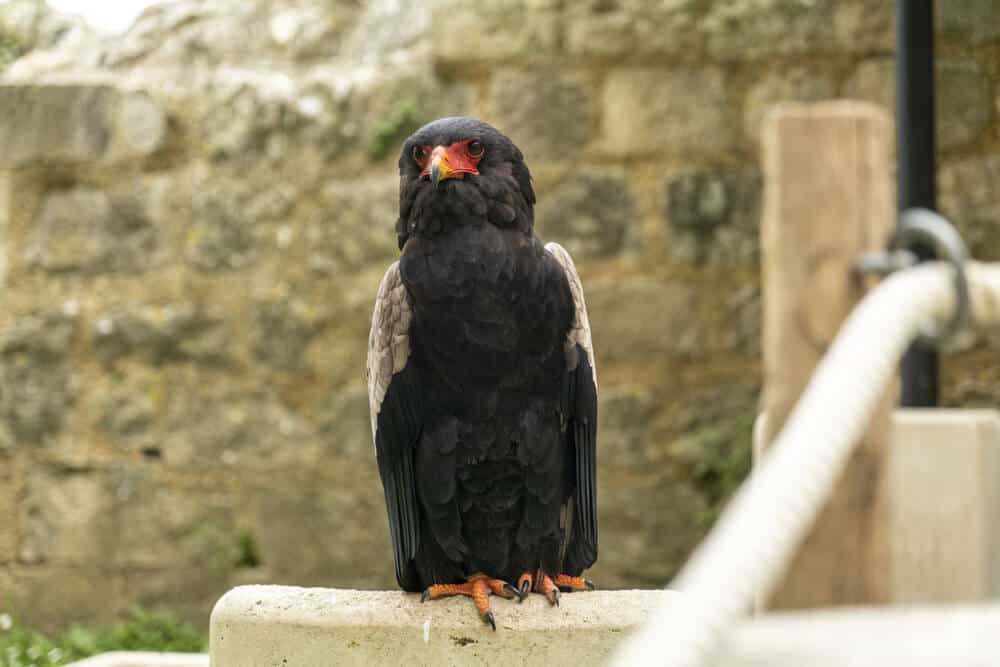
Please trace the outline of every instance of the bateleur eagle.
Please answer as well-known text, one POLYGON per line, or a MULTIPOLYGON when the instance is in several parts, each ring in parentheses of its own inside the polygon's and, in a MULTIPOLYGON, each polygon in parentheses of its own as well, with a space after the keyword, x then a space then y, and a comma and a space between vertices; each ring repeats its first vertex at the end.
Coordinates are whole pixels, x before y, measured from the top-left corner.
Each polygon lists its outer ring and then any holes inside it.
POLYGON ((439 119, 421 128, 404 143, 400 158, 400 207, 396 229, 401 257, 389 267, 378 289, 369 341, 367 369, 372 427, 378 467, 383 484, 398 584, 406 591, 423 591, 423 600, 458 594, 472 596, 482 619, 495 627, 489 594, 522 600, 533 590, 558 605, 559 591, 593 589, 593 584, 580 576, 597 558, 596 464, 597 384, 590 330, 581 282, 569 253, 555 242, 544 245, 533 232, 534 191, 521 151, 494 127, 469 117, 439 119))

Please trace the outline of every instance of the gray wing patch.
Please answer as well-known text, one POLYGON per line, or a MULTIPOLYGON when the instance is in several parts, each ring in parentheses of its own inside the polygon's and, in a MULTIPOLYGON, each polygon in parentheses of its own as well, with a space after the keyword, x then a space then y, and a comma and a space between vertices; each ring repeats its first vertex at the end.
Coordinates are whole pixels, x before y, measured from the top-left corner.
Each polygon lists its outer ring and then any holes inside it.
POLYGON ((592 373, 595 390, 597 386, 596 367, 594 356, 590 327, 582 285, 574 263, 568 252, 559 243, 551 242, 545 245, 545 249, 556 259, 566 273, 575 308, 574 318, 569 331, 564 345, 568 370, 572 371, 577 367, 576 346, 578 343, 586 352, 592 373))
POLYGON ((409 330, 411 318, 411 311, 400 275, 398 261, 388 268, 381 282, 377 293, 368 345, 368 353, 366 370, 373 440, 376 435, 378 415, 393 375, 404 368, 410 354, 409 330))

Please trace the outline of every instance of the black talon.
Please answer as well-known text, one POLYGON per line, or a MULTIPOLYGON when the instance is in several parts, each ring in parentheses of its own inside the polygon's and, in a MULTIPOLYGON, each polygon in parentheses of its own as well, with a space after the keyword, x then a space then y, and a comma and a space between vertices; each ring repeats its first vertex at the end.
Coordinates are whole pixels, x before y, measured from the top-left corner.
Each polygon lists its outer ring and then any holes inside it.
POLYGON ((553 588, 551 592, 552 597, 550 598, 550 602, 555 606, 559 606, 559 588, 553 588))
POLYGON ((429 588, 424 590, 421 596, 421 603, 423 603, 430 599, 430 592, 429 588))
POLYGON ((595 591, 596 589, 594 582, 588 579, 585 579, 584 582, 586 589, 590 591, 595 591))
POLYGON ((519 596, 519 602, 527 598, 531 588, 531 584, 530 580, 525 580, 521 585, 519 596))
POLYGON ((520 600, 521 597, 520 592, 517 588, 510 584, 505 582, 503 588, 503 590, 510 594, 512 600, 515 596, 520 600))
POLYGON ((494 632, 496 631, 496 625, 494 616, 492 612, 493 611, 489 611, 485 614, 484 619, 491 625, 494 632))

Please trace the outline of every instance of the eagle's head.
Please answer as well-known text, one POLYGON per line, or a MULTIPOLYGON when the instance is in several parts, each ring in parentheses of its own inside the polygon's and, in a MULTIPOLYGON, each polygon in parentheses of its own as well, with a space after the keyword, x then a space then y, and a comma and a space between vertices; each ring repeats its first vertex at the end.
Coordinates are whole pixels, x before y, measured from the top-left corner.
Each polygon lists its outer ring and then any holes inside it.
POLYGON ((434 121, 420 128, 404 142, 399 160, 400 180, 400 216, 396 226, 400 249, 411 235, 434 235, 448 225, 484 221, 503 227, 517 227, 529 232, 533 225, 533 207, 535 200, 530 174, 520 150, 504 135, 491 125, 470 117, 450 117, 434 121))

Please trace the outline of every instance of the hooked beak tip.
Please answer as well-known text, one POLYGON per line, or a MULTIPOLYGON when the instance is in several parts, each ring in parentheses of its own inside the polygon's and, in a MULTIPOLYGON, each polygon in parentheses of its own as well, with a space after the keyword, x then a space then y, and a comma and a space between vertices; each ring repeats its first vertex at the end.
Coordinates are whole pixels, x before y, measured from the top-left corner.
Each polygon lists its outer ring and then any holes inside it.
POLYGON ((436 157, 433 161, 431 165, 430 172, 431 180, 434 188, 437 189, 439 183, 441 179, 440 158, 436 157))

